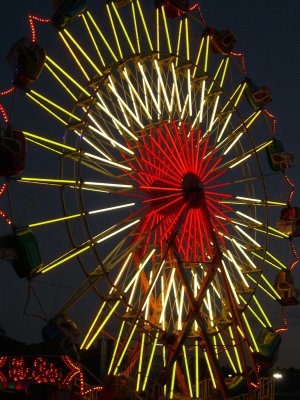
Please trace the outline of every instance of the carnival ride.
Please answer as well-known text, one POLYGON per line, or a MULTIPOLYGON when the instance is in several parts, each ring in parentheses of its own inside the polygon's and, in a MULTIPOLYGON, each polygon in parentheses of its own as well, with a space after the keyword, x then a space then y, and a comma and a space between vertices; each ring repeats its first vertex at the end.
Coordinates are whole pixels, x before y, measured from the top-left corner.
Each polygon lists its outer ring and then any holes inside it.
POLYGON ((180 0, 125 0, 95 1, 95 12, 89 12, 86 1, 65 1, 55 3, 55 12, 51 20, 30 16, 31 39, 23 38, 12 46, 7 58, 13 69, 13 87, 1 95, 18 90, 50 117, 40 133, 12 127, 3 105, 1 109, 5 125, 0 131, 1 173, 5 180, 1 193, 8 187, 19 185, 26 192, 37 193, 36 187, 47 189, 47 202, 36 214, 44 216, 20 224, 1 211, 1 215, 13 226, 13 232, 0 238, 1 257, 11 261, 18 276, 28 278, 29 286, 43 303, 43 294, 39 287, 41 281, 71 282, 66 299, 61 293, 54 315, 45 311, 44 339, 76 359, 78 351, 90 349, 100 339, 111 343, 110 360, 101 377, 104 398, 128 398, 133 392, 138 396, 204 398, 202 382, 208 378, 211 383, 205 396, 224 399, 255 391, 260 385, 260 371, 275 362, 281 340, 280 331, 287 329, 286 320, 268 313, 269 305, 287 306, 299 304, 299 292, 293 283, 292 270, 299 260, 292 238, 300 235, 299 208, 292 206, 294 187, 285 170, 294 165, 294 155, 286 150, 275 134, 275 118, 266 108, 271 100, 270 90, 264 86, 258 86, 248 77, 243 53, 235 52, 236 38, 232 31, 213 28, 206 25, 199 5, 180 0), (50 22, 65 52, 52 56, 37 39, 36 25, 50 22), (27 162, 25 141, 39 162, 32 176, 22 172, 27 162), (279 246, 296 259, 289 266, 275 255, 279 246), (271 189, 275 185, 282 185, 280 196, 271 189), (225 366, 230 371, 231 379, 224 375, 225 366), (116 396, 115 386, 123 388, 116 396))

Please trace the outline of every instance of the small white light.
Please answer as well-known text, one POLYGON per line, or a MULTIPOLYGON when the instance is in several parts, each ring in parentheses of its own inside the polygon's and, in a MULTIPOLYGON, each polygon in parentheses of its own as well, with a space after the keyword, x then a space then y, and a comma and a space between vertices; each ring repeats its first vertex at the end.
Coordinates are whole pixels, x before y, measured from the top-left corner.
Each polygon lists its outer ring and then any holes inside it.
POLYGON ((274 374, 273 372, 273 377, 274 379, 278 379, 279 380, 283 378, 283 375, 279 372, 275 372, 274 374))

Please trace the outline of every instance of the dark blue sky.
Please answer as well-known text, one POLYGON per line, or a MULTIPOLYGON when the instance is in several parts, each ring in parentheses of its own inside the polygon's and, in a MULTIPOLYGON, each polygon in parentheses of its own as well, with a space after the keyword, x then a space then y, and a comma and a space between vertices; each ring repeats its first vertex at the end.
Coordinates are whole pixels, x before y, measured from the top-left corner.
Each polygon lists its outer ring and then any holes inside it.
MULTIPOLYGON (((299 116, 300 94, 300 4, 297 0, 286 2, 282 2, 278 0, 230 0, 226 1, 209 0, 199 2, 208 25, 220 28, 228 28, 234 32, 238 40, 235 50, 244 52, 248 75, 259 85, 266 85, 271 88, 273 101, 268 109, 278 117, 277 128, 277 136, 284 143, 286 150, 291 150, 295 153, 298 164, 287 172, 288 176, 296 183, 296 192, 293 205, 300 207, 300 120, 299 116)), ((47 17, 51 15, 52 1, 28 0, 1 0, 0 7, 0 77, 0 89, 8 88, 11 77, 11 70, 5 60, 6 53, 12 43, 29 32, 27 16, 29 12, 42 17, 47 17)), ((0 277, 1 285, 5 282, 5 286, 0 295, 4 300, 0 298, 1 303, 0 316, 0 325, 7 329, 8 334, 21 340, 24 335, 20 333, 16 334, 13 328, 18 313, 22 312, 26 295, 26 282, 18 280, 13 271, 9 271, 9 265, 1 262, 0 277)), ((286 309, 290 330, 284 337, 279 362, 281 366, 294 366, 300 368, 300 355, 298 349, 298 342, 300 335, 300 306, 286 309)), ((300 287, 300 264, 295 269, 295 283, 300 287)), ((296 238, 295 242, 300 253, 300 238, 296 238)), ((0 219, 0 234, 4 226, 4 222, 0 219)), ((22 324, 26 327, 26 319, 21 318, 22 324)), ((21 122, 12 120, 13 124, 21 122)), ((19 107, 17 102, 13 107, 19 107)))

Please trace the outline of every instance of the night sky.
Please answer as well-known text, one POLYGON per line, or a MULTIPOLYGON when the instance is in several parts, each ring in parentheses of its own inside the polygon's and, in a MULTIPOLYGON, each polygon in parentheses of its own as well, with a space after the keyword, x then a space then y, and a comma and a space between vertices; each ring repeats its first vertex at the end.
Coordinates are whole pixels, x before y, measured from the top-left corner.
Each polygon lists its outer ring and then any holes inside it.
MULTIPOLYGON (((248 74, 258 85, 265 85, 271 88, 273 100, 268 110, 277 116, 277 134, 287 150, 295 153, 297 165, 286 173, 295 182, 296 190, 293 205, 300 207, 300 184, 299 180, 300 166, 300 120, 299 116, 300 98, 300 2, 296 1, 282 2, 278 0, 230 0, 226 1, 208 0, 199 2, 208 25, 220 28, 228 28, 236 34, 237 40, 236 50, 244 52, 248 74)), ((23 36, 29 35, 27 15, 31 13, 38 16, 45 17, 51 16, 52 11, 52 1, 28 0, 0 0, 0 33, 0 90, 10 87, 11 71, 5 60, 6 54, 11 44, 23 36)), ((39 332, 28 326, 28 320, 21 315, 26 299, 26 281, 18 279, 8 264, 1 261, 0 266, 0 325, 6 330, 7 334, 17 339, 29 342, 42 340, 39 332)), ((300 368, 299 340, 300 336, 300 306, 286 309, 286 314, 289 324, 289 332, 283 335, 283 342, 281 346, 278 364, 282 367, 294 366, 300 368)), ((14 103, 7 102, 8 108, 12 107, 12 123, 19 127, 23 127, 22 122, 25 117, 18 106, 18 93, 14 103)), ((294 271, 295 282, 300 288, 300 262, 294 271)), ((8 232, 4 221, 0 218, 0 234, 8 232)), ((47 29, 43 28, 43 41, 47 42, 48 29, 53 29, 50 25, 47 29)), ((0 198, 0 209, 4 209, 7 205, 5 199, 0 198)), ((300 238, 296 238, 295 242, 300 255, 300 238)), ((21 199, 13 200, 14 203, 21 199)))

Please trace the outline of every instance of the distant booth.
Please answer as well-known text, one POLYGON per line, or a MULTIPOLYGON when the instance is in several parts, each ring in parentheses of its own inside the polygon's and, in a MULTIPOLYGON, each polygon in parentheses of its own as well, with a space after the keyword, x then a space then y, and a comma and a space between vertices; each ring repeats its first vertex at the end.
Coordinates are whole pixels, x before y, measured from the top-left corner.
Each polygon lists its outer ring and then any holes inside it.
POLYGON ((30 399, 57 400, 69 400, 90 399, 89 395, 83 398, 84 382, 83 374, 79 365, 75 363, 72 359, 65 356, 28 356, 25 355, 21 356, 0 356, 0 399, 30 399))

